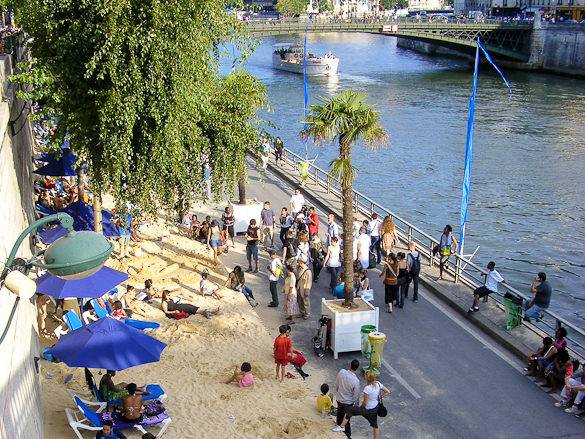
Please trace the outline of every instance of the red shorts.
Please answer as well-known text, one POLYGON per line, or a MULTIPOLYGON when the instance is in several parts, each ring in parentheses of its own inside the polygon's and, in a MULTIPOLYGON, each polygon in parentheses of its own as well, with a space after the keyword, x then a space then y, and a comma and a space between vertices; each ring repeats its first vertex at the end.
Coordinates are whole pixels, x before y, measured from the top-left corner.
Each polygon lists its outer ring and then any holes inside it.
POLYGON ((279 359, 275 358, 275 364, 279 364, 283 366, 286 366, 289 360, 287 359, 279 359))

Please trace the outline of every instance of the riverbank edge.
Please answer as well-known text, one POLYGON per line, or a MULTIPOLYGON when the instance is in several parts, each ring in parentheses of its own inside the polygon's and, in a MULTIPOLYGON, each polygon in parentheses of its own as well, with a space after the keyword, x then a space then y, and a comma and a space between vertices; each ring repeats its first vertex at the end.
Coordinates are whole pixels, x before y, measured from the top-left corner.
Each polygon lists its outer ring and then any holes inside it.
MULTIPOLYGON (((430 43, 397 37, 397 47, 401 49, 415 52, 433 58, 460 59, 468 61, 470 68, 473 69, 474 56, 452 50, 430 43)), ((497 60, 498 64, 508 69, 539 74, 546 74, 577 79, 581 80, 585 80, 585 71, 565 68, 540 65, 534 65, 527 63, 522 63, 511 61, 501 60, 497 60)), ((488 62, 481 60, 482 65, 488 62)))
MULTIPOLYGON (((525 361, 530 354, 538 349, 545 334, 533 325, 521 325, 527 329, 528 334, 523 334, 522 339, 505 329, 501 322, 505 320, 505 311, 494 301, 489 300, 500 315, 498 324, 481 312, 477 312, 470 316, 467 313, 472 296, 469 292, 466 297, 456 294, 455 288, 448 288, 462 285, 452 283, 448 281, 437 282, 432 279, 429 274, 425 274, 424 269, 419 279, 421 285, 442 302, 462 316, 481 331, 520 360, 525 361)), ((305 195, 314 205, 327 212, 332 212, 339 222, 342 217, 341 207, 317 198, 305 187, 305 195)), ((274 164, 272 160, 268 164, 269 169, 280 179, 294 186, 299 186, 299 181, 282 169, 274 164)), ((573 351, 572 354, 582 360, 584 360, 573 351)), ((426 270, 428 265, 424 264, 426 270)), ((463 286, 468 290, 470 288, 463 286)))

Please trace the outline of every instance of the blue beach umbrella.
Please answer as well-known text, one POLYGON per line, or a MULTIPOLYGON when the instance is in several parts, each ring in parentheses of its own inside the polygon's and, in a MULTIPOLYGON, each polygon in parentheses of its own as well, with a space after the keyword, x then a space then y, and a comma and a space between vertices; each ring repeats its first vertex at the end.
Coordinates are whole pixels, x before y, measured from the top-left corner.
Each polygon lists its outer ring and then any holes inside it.
POLYGON ((81 279, 67 280, 57 277, 47 273, 40 277, 36 281, 37 289, 37 293, 47 294, 57 299, 70 298, 74 297, 79 298, 97 298, 101 296, 128 279, 128 274, 105 266, 92 275, 81 279))
POLYGON ((50 354, 71 367, 81 367, 113 370, 118 371, 144 364, 159 361, 162 351, 166 348, 166 344, 130 326, 110 317, 106 317, 62 336, 56 344, 49 349, 50 354))
POLYGON ((34 174, 48 176, 77 176, 77 171, 73 168, 77 160, 77 156, 70 151, 70 149, 65 149, 58 159, 56 154, 47 154, 44 158, 49 160, 47 164, 34 171, 34 174))
MULTIPOLYGON (((73 227, 75 231, 94 231, 94 215, 92 206, 82 201, 78 201, 71 204, 61 211, 70 215, 74 221, 73 227)), ((48 227, 36 233, 45 245, 50 244, 66 234, 66 230, 60 226, 54 227, 48 227)), ((120 234, 116 226, 112 221, 114 215, 102 208, 102 228, 104 236, 109 237, 118 237, 120 234)))

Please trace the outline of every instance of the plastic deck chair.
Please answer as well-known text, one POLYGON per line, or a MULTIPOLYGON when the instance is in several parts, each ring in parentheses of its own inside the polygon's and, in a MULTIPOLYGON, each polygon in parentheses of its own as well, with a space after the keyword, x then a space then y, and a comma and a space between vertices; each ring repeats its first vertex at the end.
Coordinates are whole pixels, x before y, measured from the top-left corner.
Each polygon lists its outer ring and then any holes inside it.
POLYGON ((144 418, 140 423, 129 423, 125 422, 118 416, 114 413, 97 413, 90 409, 79 397, 75 396, 73 399, 78 408, 80 413, 78 413, 70 409, 66 408, 66 413, 69 424, 79 439, 83 439, 80 429, 92 431, 93 432, 101 430, 102 426, 102 421, 110 417, 113 422, 114 428, 119 430, 135 428, 143 434, 146 433, 145 427, 155 426, 156 425, 160 426, 160 431, 156 437, 161 438, 171 422, 171 418, 164 412, 156 417, 144 418))
POLYGON ((67 329, 64 328, 63 325, 58 326, 54 331, 55 336, 59 339, 61 336, 66 334, 71 331, 81 328, 83 324, 81 320, 75 311, 69 310, 63 317, 64 322, 67 326, 67 329))
MULTIPOLYGON (((156 322, 145 321, 126 318, 128 319, 124 319, 124 323, 137 329, 142 330, 151 330, 159 328, 160 324, 156 322)), ((98 317, 101 318, 107 317, 109 314, 101 305, 95 298, 91 303, 98 317)))

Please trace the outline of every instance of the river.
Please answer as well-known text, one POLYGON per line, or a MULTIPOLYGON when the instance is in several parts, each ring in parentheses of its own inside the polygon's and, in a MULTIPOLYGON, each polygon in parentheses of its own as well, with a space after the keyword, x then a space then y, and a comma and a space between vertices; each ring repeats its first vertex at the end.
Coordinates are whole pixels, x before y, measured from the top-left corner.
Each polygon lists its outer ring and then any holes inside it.
MULTIPOLYGON (((465 249, 480 248, 474 261, 482 265, 493 259, 500 273, 514 286, 528 293, 530 282, 538 271, 545 271, 554 289, 551 308, 581 327, 585 326, 585 81, 565 77, 504 70, 514 89, 511 97, 499 78, 486 66, 482 66, 476 103, 475 135, 472 183, 465 249)), ((365 34, 338 33, 334 34, 309 34, 309 51, 322 54, 332 50, 341 60, 337 78, 314 78, 309 83, 310 103, 345 89, 364 90, 381 113, 382 124, 390 134, 389 147, 375 151, 356 145, 351 155, 358 172, 354 187, 438 239, 444 224, 451 223, 458 235, 459 214, 465 147, 466 129, 472 73, 466 60, 430 57, 396 47, 396 38, 365 34)), ((263 116, 276 126, 270 131, 281 136, 286 146, 304 156, 306 152, 298 134, 302 127, 303 93, 303 76, 274 70, 271 66, 272 45, 281 42, 301 41, 301 36, 266 37, 246 64, 246 68, 266 84, 272 109, 263 116)), ((337 146, 308 144, 308 156, 325 169, 337 154, 337 146)))

